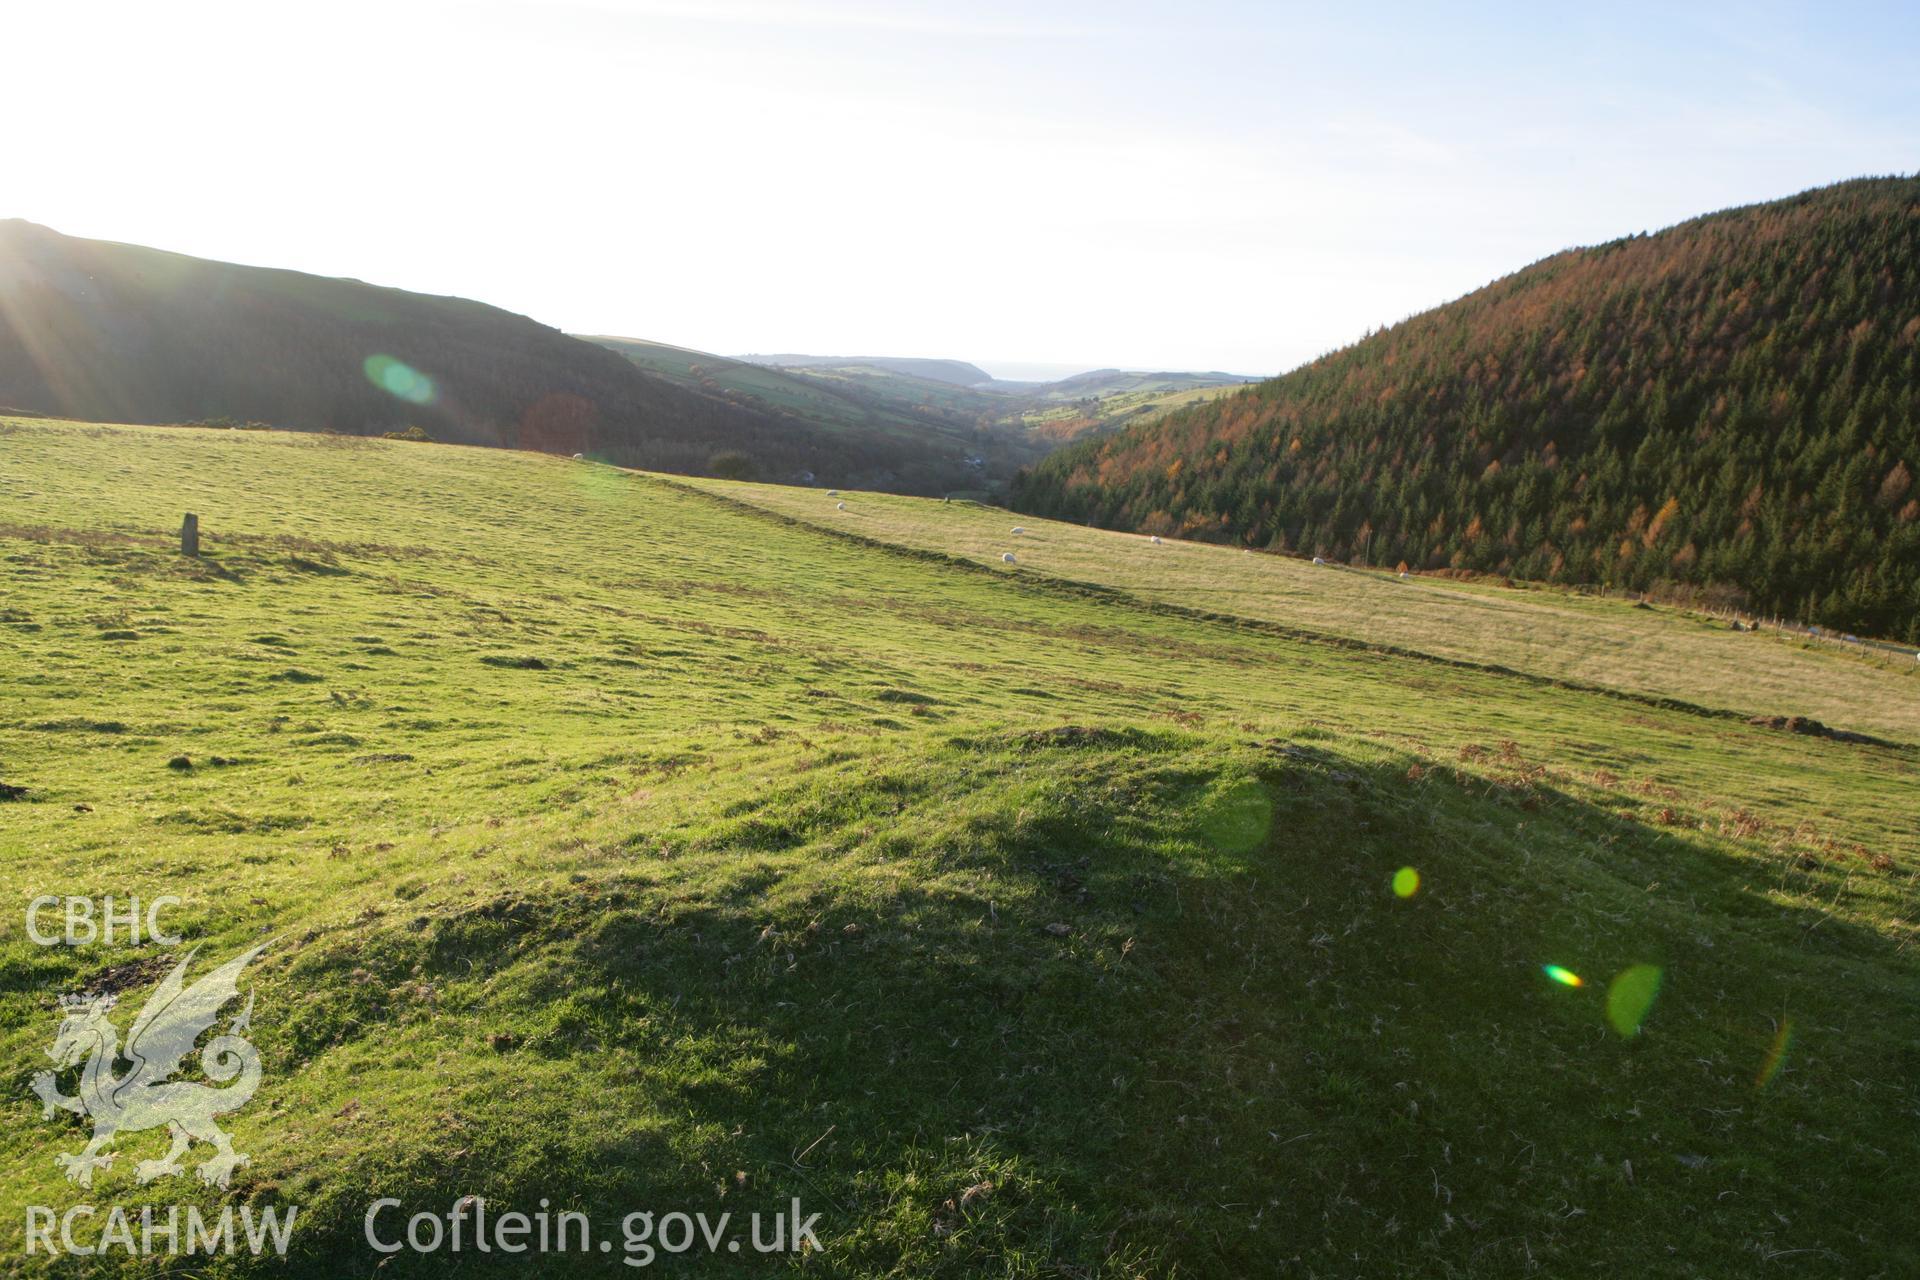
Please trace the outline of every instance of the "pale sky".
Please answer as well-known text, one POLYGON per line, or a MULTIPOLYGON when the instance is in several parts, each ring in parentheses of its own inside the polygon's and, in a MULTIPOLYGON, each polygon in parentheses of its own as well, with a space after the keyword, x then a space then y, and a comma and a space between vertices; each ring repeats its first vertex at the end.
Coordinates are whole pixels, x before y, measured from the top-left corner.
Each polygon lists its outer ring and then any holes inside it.
POLYGON ((1276 372, 1556 251, 1853 176, 1920 169, 1920 4, 1489 6, 1226 3, 881 3, 876 0, 662 0, 70 3, 0 0, 6 52, 0 144, 0 211, 82 235, 478 298, 571 331, 642 336, 709 350, 953 357, 1007 373, 1015 362, 1276 372))

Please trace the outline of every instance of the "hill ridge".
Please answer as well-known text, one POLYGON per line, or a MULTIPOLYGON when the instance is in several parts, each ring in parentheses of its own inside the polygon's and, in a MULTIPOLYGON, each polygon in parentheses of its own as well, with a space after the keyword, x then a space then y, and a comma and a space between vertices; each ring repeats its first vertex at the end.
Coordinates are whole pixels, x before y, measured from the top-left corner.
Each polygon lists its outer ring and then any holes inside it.
POLYGON ((707 472, 720 454, 742 455, 760 474, 841 483, 883 483, 934 493, 969 475, 962 446, 909 432, 867 430, 854 423, 819 423, 654 376, 614 352, 490 303, 278 267, 251 266, 111 241, 78 238, 23 220, 0 221, 0 403, 64 418, 154 424, 232 420, 361 436, 419 428, 435 440, 598 456, 674 472, 707 472))
POLYGON ((1920 639, 1920 356, 1920 177, 1859 179, 1553 255, 1248 390, 1169 415, 1161 422, 1066 448, 1018 480, 1014 504, 1031 513, 1377 564, 1459 569, 1635 590, 1661 590, 1894 639, 1920 639))

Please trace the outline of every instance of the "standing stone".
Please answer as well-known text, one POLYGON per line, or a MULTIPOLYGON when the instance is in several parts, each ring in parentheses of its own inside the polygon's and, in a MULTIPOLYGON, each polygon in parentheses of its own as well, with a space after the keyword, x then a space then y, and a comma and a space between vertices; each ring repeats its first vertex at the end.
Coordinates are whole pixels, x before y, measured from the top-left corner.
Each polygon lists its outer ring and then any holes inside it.
POLYGON ((199 531, 197 514, 187 513, 184 517, 180 533, 182 554, 197 557, 199 553, 199 531))

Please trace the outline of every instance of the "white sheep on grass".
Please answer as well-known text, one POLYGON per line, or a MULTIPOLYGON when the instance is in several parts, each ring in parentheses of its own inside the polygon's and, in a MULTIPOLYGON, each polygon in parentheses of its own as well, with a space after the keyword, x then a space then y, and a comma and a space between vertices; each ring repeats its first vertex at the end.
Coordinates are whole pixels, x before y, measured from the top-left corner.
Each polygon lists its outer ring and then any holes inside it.
POLYGON ((1311 562, 1317 566, 1324 566, 1327 562, 1322 558, 1316 555, 1311 562))
POLYGON ((836 489, 828 489, 825 496, 834 497, 838 497, 840 492, 836 489))
POLYGON ((847 508, 846 502, 842 501, 836 504, 836 509, 840 511, 845 511, 847 508))
POLYGON ((1002 554, 1002 561, 1008 564, 1012 564, 1016 563, 1016 557, 1012 552, 1007 552, 1002 554))
POLYGON ((1162 545, 1162 540, 1160 536, 1156 535, 1150 535, 1150 543, 1153 545, 1162 545))
POLYGON ((1025 534, 1026 530, 1020 526, 1016 526, 1011 529, 1011 533, 1016 536, 1025 534))

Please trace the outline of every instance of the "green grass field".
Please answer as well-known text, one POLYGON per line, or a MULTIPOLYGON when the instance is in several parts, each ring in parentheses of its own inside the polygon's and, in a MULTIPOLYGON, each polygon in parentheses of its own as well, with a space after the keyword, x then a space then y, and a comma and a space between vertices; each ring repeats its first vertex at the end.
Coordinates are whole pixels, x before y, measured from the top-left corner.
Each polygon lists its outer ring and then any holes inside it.
POLYGON ((1015 552, 1022 572, 1124 589, 1146 600, 1249 619, 1462 661, 1755 715, 1809 716, 1833 726, 1909 743, 1920 742, 1920 667, 1909 654, 1845 650, 1777 632, 1735 633, 1724 620, 1663 606, 1639 608, 1629 601, 1539 589, 1517 589, 1424 576, 1406 578, 1168 538, 1156 546, 1143 537, 1048 521, 972 504, 944 504, 877 493, 850 495, 844 513, 815 489, 702 481, 701 487, 825 528, 998 567, 1003 553, 1015 552))
MULTIPOLYGON (((373 1254, 360 1224, 376 1195, 439 1214, 465 1193, 529 1213, 543 1199, 610 1225, 629 1211, 818 1211, 820 1253, 662 1257, 664 1271, 853 1276, 1912 1275, 1920 1262, 1907 1222, 1920 1182, 1920 978, 1914 954, 1920 750, 1805 737, 1643 700, 1317 639, 1358 636, 1457 657, 1485 610, 1608 640, 1585 657, 1543 634, 1478 660, 1719 706, 1802 713, 1909 742, 1914 684, 1893 672, 1750 637, 1766 676, 1643 660, 1686 650, 1695 623, 1591 601, 1523 600, 1176 546, 1141 571, 1120 542, 1057 526, 1001 546, 1004 514, 938 503, 691 484, 539 455, 332 437, 0 420, 0 784, 0 893, 0 1058, 10 1075, 0 1147, 0 1247, 22 1274, 85 1272, 87 1259, 17 1259, 28 1205, 223 1203, 188 1177, 134 1185, 164 1136, 128 1134, 90 1192, 68 1185, 53 1158, 85 1143, 78 1118, 45 1119, 27 1086, 58 1026, 57 993, 127 989, 122 1031, 172 955, 154 946, 36 947, 20 925, 36 894, 181 896, 168 922, 212 963, 264 941, 250 1033, 266 1063, 259 1096, 224 1122, 250 1157, 226 1200, 301 1207, 287 1261, 95 1260, 93 1270, 222 1275, 445 1274, 456 1259, 373 1254), (174 532, 184 510, 201 516, 206 555, 181 557, 174 532), (1650 964, 1665 980, 1646 1004, 1615 979, 1650 964), (1221 601, 1241 573, 1263 574, 1260 592, 1221 601)), ((459 1256, 460 1271, 624 1274, 620 1256, 459 1256)))

